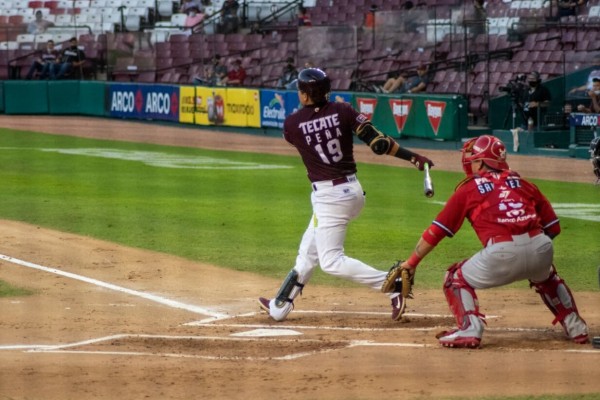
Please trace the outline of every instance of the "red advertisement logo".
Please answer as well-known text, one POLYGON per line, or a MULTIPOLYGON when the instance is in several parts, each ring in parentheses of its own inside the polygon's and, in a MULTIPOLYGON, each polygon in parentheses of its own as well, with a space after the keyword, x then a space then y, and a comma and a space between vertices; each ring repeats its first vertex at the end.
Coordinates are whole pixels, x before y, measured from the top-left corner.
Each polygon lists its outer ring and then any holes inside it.
POLYGON ((144 105, 144 98, 141 89, 138 89, 135 96, 135 108, 138 113, 140 113, 144 105))
POLYGON ((368 119, 372 119, 373 114, 377 104, 377 99, 371 98, 357 98, 358 111, 368 117, 368 119))
POLYGON ((392 114, 398 130, 400 133, 404 128, 406 121, 408 118, 412 105, 412 100, 408 99, 398 100, 400 99, 389 99, 392 114))
POLYGON ((430 123, 435 135, 437 136, 439 128, 444 112, 446 106, 446 102, 438 101, 425 101, 426 113, 430 123))
POLYGON ((175 92, 174 91, 171 95, 170 102, 171 107, 170 108, 171 114, 176 115, 178 114, 179 110, 179 103, 178 94, 175 92))

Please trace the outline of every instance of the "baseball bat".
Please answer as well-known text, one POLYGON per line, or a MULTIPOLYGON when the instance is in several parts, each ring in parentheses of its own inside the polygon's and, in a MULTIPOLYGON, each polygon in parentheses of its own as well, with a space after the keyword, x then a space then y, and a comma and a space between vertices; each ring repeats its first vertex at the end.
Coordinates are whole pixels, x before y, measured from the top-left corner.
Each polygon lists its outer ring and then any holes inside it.
POLYGON ((424 179, 424 195, 429 198, 434 196, 434 189, 432 180, 429 171, 429 164, 425 162, 424 167, 425 176, 424 179))

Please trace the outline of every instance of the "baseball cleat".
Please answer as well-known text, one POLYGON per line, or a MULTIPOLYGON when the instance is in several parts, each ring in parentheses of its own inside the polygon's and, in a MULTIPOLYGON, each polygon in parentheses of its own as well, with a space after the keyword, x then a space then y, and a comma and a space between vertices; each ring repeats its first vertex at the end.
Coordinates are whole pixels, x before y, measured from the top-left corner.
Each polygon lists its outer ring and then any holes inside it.
POLYGON ((450 331, 444 331, 435 335, 441 345, 445 347, 454 348, 470 348, 474 349, 480 347, 481 338, 473 336, 468 336, 468 331, 462 331, 457 329, 450 331))
POLYGON ((405 312, 406 304, 402 296, 399 295, 391 299, 392 312, 391 316, 392 320, 396 321, 400 321, 401 320, 404 313, 405 312))
POLYGON ((270 305, 269 307, 270 300, 262 297, 261 296, 258 300, 258 301, 260 308, 268 314, 270 313, 270 305))
POLYGON ((588 334, 588 328, 586 323, 576 312, 572 312, 564 318, 564 320, 560 322, 566 334, 574 343, 581 344, 585 344, 589 343, 588 334))
POLYGON ((585 344, 589 343, 588 335, 587 334, 584 334, 571 338, 572 341, 577 344, 585 344))

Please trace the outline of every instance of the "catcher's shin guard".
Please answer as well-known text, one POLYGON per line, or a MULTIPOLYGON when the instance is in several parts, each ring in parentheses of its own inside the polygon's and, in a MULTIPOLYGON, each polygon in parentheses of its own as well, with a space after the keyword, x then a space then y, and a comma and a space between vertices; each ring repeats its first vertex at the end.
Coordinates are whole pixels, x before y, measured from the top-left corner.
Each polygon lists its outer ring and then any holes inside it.
POLYGON ((483 326, 482 321, 484 321, 485 316, 479 312, 479 308, 478 299, 475 290, 467 283, 462 274, 461 266, 468 260, 464 260, 449 267, 446 273, 443 290, 450 309, 455 317, 459 330, 474 330, 475 336, 481 338, 483 331, 483 326))
POLYGON ((586 323, 579 315, 574 298, 569 288, 561 277, 557 273, 555 266, 552 264, 549 278, 544 281, 537 283, 530 281, 530 286, 535 288, 536 291, 553 314, 555 318, 552 323, 554 326, 559 321, 568 337, 578 343, 587 343, 588 339, 588 331, 586 323))
POLYGON ((304 284, 299 282, 299 273, 293 268, 288 274, 284 281, 275 298, 270 301, 269 308, 269 313, 271 317, 277 321, 281 321, 285 319, 289 313, 294 309, 293 301, 302 291, 304 284))

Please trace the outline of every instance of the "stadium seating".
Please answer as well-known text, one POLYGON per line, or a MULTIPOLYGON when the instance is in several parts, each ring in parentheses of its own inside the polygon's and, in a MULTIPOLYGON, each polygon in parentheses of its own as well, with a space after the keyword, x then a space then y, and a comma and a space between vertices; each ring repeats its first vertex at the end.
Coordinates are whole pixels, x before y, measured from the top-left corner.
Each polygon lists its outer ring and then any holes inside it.
MULTIPOLYGON (((274 22, 275 32, 265 36, 247 33, 247 29, 237 34, 185 34, 176 27, 182 25, 186 15, 179 13, 179 1, 162 0, 0 0, 0 48, 8 61, 14 54, 7 52, 39 47, 48 37, 25 37, 26 22, 33 18, 33 12, 39 9, 60 28, 51 30, 51 37, 62 40, 70 34, 78 36, 85 49, 98 60, 105 60, 106 36, 100 39, 99 34, 122 30, 147 32, 155 67, 160 70, 152 73, 125 74, 117 79, 169 82, 189 82, 215 54, 221 54, 227 62, 239 57, 247 70, 249 86, 273 86, 280 75, 285 59, 290 56, 295 58, 298 66, 311 60, 327 67, 335 90, 349 90, 365 83, 383 81, 389 72, 399 70, 413 71, 418 64, 430 64, 432 72, 431 90, 441 93, 462 93, 470 96, 471 112, 486 110, 487 96, 498 95, 497 89, 515 74, 537 69, 545 79, 588 65, 591 56, 598 48, 598 26, 585 24, 600 23, 600 5, 598 0, 590 0, 576 18, 562 18, 556 25, 546 24, 531 31, 525 29, 515 41, 512 29, 520 23, 546 17, 549 11, 542 0, 486 0, 489 33, 471 37, 450 24, 456 10, 468 4, 457 0, 425 0, 428 22, 419 34, 408 32, 380 42, 373 40, 373 32, 362 27, 371 5, 378 5, 378 12, 398 10, 399 1, 369 0, 317 0, 309 12, 313 24, 340 27, 357 26, 357 38, 354 48, 335 48, 320 59, 315 59, 298 46, 299 36, 295 21, 295 12, 291 12, 274 22), (66 28, 73 25, 85 25, 92 28, 70 31, 66 28), (121 10, 126 23, 121 26, 121 10)), ((110 44, 111 48, 124 54, 132 54, 140 44, 133 38, 121 32, 110 44)), ((256 1, 248 1, 248 17, 250 22, 264 18, 272 9, 256 1)), ((220 8, 223 0, 216 0, 206 11, 212 13, 220 8)), ((7 61, 0 61, 0 78, 7 76, 7 61)), ((274 2, 273 8, 282 7, 283 1, 274 2)), ((335 38, 328 44, 342 43, 335 38)))

